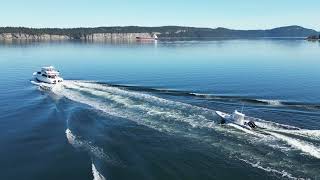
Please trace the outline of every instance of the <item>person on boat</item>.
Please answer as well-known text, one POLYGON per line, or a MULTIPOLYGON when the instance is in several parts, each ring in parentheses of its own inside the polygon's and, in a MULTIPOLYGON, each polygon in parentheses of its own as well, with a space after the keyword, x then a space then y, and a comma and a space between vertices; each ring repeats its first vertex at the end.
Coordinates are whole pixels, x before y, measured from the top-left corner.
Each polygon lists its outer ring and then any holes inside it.
POLYGON ((220 124, 225 124, 226 122, 227 121, 223 118, 221 118, 220 124))
POLYGON ((248 126, 252 128, 252 129, 257 127, 255 123, 253 121, 249 121, 247 124, 248 126))

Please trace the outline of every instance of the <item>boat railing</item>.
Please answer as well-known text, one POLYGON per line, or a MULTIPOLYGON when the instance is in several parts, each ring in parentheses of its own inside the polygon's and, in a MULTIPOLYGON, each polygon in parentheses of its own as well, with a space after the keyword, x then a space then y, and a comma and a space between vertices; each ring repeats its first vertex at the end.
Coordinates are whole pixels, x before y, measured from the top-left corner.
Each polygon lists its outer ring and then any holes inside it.
POLYGON ((255 121, 261 121, 261 119, 248 116, 244 117, 248 120, 255 121))

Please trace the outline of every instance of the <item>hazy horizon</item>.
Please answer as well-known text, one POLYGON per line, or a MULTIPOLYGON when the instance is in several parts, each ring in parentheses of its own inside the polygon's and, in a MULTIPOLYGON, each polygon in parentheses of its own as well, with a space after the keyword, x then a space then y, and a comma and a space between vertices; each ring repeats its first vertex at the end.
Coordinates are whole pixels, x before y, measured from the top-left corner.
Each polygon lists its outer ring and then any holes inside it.
POLYGON ((100 28, 107 27, 105 28, 112 27, 132 27, 130 26, 137 27, 165 27, 174 26, 183 27, 200 28, 211 28, 209 29, 224 28, 234 30, 244 30, 242 31, 251 30, 267 30, 284 27, 295 26, 299 26, 308 29, 316 30, 316 31, 320 32, 319 30, 307 27, 306 27, 299 25, 295 25, 279 26, 266 29, 239 29, 223 27, 219 26, 220 27, 203 27, 189 26, 171 25, 152 26, 145 26, 129 25, 119 26, 121 25, 117 26, 100 26, 84 27, 86 26, 80 27, 81 26, 77 27, 35 27, 17 26, 0 26, 0 28, 14 27, 15 28, 24 28, 39 29, 43 29, 47 28, 52 29, 68 29, 85 28, 100 28))
POLYGON ((273 0, 261 2, 257 2, 253 0, 246 0, 239 2, 235 2, 230 0, 224 1, 212 1, 206 0, 187 2, 179 0, 172 2, 168 0, 156 1, 151 2, 144 0, 136 2, 125 0, 121 2, 115 1, 106 1, 98 0, 88 1, 82 0, 66 2, 62 0, 50 1, 31 0, 29 1, 16 0, 12 1, 2 2, 2 7, 6 7, 0 11, 0 27, 6 27, 59 28, 92 27, 113 26, 147 26, 151 27, 158 26, 166 26, 170 25, 179 26, 200 27, 213 28, 222 27, 230 29, 248 30, 257 29, 270 29, 284 26, 297 25, 319 31, 320 27, 317 23, 320 12, 316 9, 320 6, 320 2, 315 0, 299 1, 294 1, 287 0, 279 1, 273 0))

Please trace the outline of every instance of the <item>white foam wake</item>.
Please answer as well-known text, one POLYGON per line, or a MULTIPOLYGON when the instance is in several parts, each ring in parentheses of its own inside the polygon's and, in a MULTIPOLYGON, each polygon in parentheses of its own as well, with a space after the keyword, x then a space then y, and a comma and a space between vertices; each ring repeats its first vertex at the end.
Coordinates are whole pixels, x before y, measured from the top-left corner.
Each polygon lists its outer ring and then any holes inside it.
MULTIPOLYGON (((208 111, 213 112, 212 110, 200 107, 195 106, 188 104, 180 102, 173 101, 157 97, 149 94, 141 93, 130 91, 125 90, 115 87, 105 86, 98 84, 73 81, 74 85, 77 85, 88 88, 92 90, 93 89, 101 90, 104 92, 109 92, 113 94, 113 95, 116 94, 121 95, 125 97, 130 97, 139 99, 147 101, 151 101, 164 104, 167 105, 180 106, 181 108, 201 110, 202 111, 208 111)), ((69 84, 70 83, 66 84, 69 85, 69 84)))
MULTIPOLYGON (((124 106, 124 108, 119 109, 105 103, 102 103, 96 100, 88 98, 88 97, 76 92, 63 91, 64 96, 72 100, 86 104, 114 116, 130 119, 145 125, 141 120, 149 119, 155 116, 159 116, 166 120, 172 120, 185 122, 194 127, 204 127, 211 128, 215 126, 213 121, 202 114, 213 115, 213 110, 212 110, 183 103, 164 99, 148 94, 141 93, 124 90, 116 87, 105 86, 100 84, 77 81, 65 81, 64 84, 66 87, 82 91, 99 97, 103 97, 116 103, 124 106), (138 110, 141 114, 133 113, 134 110, 138 110)), ((281 132, 319 139, 320 131, 316 130, 300 130, 296 127, 258 119, 253 119, 258 126, 268 130, 281 132)), ((245 128, 241 128, 241 130, 252 134, 250 130, 242 130, 245 128)), ((234 127, 239 129, 241 127, 234 127)))
POLYGON ((56 91, 57 94, 62 94, 67 98, 74 101, 89 105, 108 114, 119 117, 130 119, 143 124, 142 119, 146 120, 158 116, 170 120, 179 121, 187 123, 193 127, 212 127, 214 123, 213 120, 207 118, 202 114, 206 114, 212 116, 213 111, 208 109, 190 105, 184 103, 167 100, 147 94, 128 91, 113 87, 107 87, 97 84, 78 82, 68 82, 64 82, 65 87, 78 90, 74 91, 67 89, 60 91, 56 91), (101 97, 100 99, 94 99, 77 92, 79 91, 91 94, 95 96, 101 97), (103 98, 115 103, 107 103, 101 102, 101 98, 103 98), (117 104, 125 107, 114 106, 117 104))
POLYGON ((73 147, 82 149, 88 152, 94 156, 100 159, 106 160, 108 162, 114 164, 119 164, 115 160, 106 154, 105 153, 102 148, 97 147, 93 145, 89 142, 81 139, 74 135, 70 129, 66 129, 65 133, 68 141, 73 147))
MULTIPOLYGON (((179 102, 164 99, 148 94, 124 90, 116 87, 111 87, 93 83, 82 82, 66 81, 64 84, 65 88, 55 92, 73 101, 85 104, 110 115, 127 119, 132 120, 138 123, 155 129, 160 131, 173 132, 177 134, 181 131, 185 135, 189 133, 183 132, 184 130, 171 125, 171 124, 178 125, 175 123, 170 122, 172 121, 180 121, 188 124, 194 127, 216 128, 212 119, 208 118, 214 114, 213 110, 208 109, 179 102)), ((309 143, 288 137, 277 133, 266 131, 267 134, 251 131, 241 127, 242 126, 231 125, 231 126, 261 139, 267 139, 270 137, 282 140, 288 144, 293 148, 298 149, 307 154, 317 158, 320 158, 320 152, 316 147, 309 143), (265 135, 269 134, 273 136, 265 135)), ((256 122, 258 126, 263 127, 269 130, 289 131, 290 133, 294 133, 312 136, 316 136, 318 132, 304 131, 297 130, 298 128, 291 126, 274 123, 269 121, 260 120, 256 122)))
POLYGON ((278 106, 282 105, 281 101, 279 100, 275 100, 261 99, 256 99, 259 101, 264 102, 270 105, 274 106, 278 106))
POLYGON ((320 159, 320 147, 317 147, 313 145, 310 143, 305 142, 300 140, 291 138, 287 136, 282 135, 277 133, 271 132, 268 131, 267 133, 275 137, 280 139, 288 144, 293 147, 299 150, 316 158, 320 159))
MULTIPOLYGON (((89 142, 81 140, 72 133, 70 129, 66 129, 66 136, 68 140, 68 141, 73 147, 77 148, 81 148, 89 152, 89 153, 94 155, 95 157, 106 160, 113 163, 109 157, 104 153, 102 149, 94 146, 89 143, 89 142)), ((93 162, 92 161, 92 166, 93 180, 105 180, 105 177, 98 171, 93 162)))
POLYGON ((281 175, 283 177, 284 177, 295 180, 302 180, 305 178, 299 178, 295 177, 291 174, 287 172, 284 170, 279 170, 269 167, 264 167, 259 163, 261 162, 253 163, 247 160, 239 158, 239 160, 240 160, 246 163, 251 165, 252 167, 257 168, 263 170, 267 172, 269 172, 281 175))
POLYGON ((258 137, 265 137, 265 135, 257 133, 251 130, 249 130, 238 125, 233 123, 229 123, 226 125, 233 127, 249 134, 254 135, 258 137))
POLYGON ((300 136, 307 138, 313 139, 316 140, 320 140, 320 130, 309 130, 305 129, 297 130, 281 130, 277 129, 273 131, 278 132, 289 134, 300 136))
POLYGON ((255 124, 260 127, 273 132, 277 132, 289 134, 300 136, 313 139, 316 140, 320 140, 320 130, 314 130, 302 129, 292 126, 286 125, 268 121, 263 120, 259 119, 260 120, 255 121, 255 124))
POLYGON ((106 180, 104 176, 97 170, 93 162, 92 165, 92 170, 93 176, 93 180, 106 180))
POLYGON ((262 128, 274 130, 285 130, 283 129, 290 130, 299 130, 300 128, 294 126, 282 124, 270 121, 264 120, 257 118, 252 118, 252 119, 255 123, 258 126, 262 128))

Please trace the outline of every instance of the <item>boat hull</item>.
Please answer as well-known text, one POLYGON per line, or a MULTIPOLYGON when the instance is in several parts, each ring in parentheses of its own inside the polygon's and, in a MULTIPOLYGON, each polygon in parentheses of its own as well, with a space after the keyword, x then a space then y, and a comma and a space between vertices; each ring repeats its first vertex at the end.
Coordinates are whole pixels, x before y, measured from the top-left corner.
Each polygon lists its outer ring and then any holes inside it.
POLYGON ((63 82, 63 79, 59 77, 55 78, 42 77, 44 76, 37 74, 33 76, 35 77, 35 79, 41 82, 47 83, 50 84, 54 84, 58 83, 63 82))
POLYGON ((219 123, 221 124, 230 123, 235 124, 242 127, 247 129, 252 130, 255 128, 256 128, 256 126, 253 121, 247 120, 243 120, 243 123, 239 123, 236 119, 235 121, 230 114, 219 111, 216 111, 216 114, 223 120, 219 123))
POLYGON ((30 82, 35 85, 42 89, 43 90, 52 90, 53 87, 57 85, 56 84, 52 84, 36 81, 38 80, 33 81, 35 80, 31 80, 30 82))

